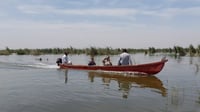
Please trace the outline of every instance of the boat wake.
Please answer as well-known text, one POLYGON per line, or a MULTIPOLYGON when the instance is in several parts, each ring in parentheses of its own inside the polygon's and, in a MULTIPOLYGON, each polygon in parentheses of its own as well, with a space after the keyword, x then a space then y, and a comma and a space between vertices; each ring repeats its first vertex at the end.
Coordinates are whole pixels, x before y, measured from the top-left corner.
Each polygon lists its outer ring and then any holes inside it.
POLYGON ((0 62, 0 66, 1 68, 10 69, 29 69, 30 68, 35 69, 33 68, 38 69, 48 69, 59 68, 56 64, 52 64, 40 63, 21 63, 7 62, 0 62))
POLYGON ((60 68, 58 66, 54 64, 54 65, 42 63, 35 63, 31 64, 24 64, 20 66, 24 67, 37 68, 47 69, 50 68, 60 68))

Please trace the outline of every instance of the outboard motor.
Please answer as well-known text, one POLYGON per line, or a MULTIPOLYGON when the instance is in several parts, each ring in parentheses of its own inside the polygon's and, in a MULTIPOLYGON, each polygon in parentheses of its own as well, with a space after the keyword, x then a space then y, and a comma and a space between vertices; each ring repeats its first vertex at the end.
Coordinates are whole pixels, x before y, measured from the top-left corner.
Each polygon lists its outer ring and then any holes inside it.
POLYGON ((58 66, 61 64, 62 64, 62 59, 61 58, 57 58, 57 61, 56 62, 58 66))

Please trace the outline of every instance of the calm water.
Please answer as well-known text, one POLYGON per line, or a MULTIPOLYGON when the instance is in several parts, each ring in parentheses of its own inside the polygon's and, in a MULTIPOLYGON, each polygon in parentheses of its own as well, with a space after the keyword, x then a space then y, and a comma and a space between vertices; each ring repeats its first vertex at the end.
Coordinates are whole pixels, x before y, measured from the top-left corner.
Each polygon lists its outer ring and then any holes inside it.
MULTIPOLYGON (((12 55, 10 56, 0 56, 0 112, 200 112, 200 73, 199 69, 200 63, 200 58, 194 57, 185 57, 179 58, 167 57, 169 60, 162 71, 158 74, 152 77, 136 76, 124 76, 124 74, 116 73, 112 73, 92 72, 76 70, 59 70, 55 64, 55 59, 62 55, 27 56, 22 56, 12 55), (41 57, 42 61, 37 60, 41 57)), ((163 56, 145 56, 142 54, 133 54, 134 62, 138 64, 160 60, 163 56)), ((82 55, 71 55, 70 58, 74 64, 87 64, 89 57, 82 55)), ((96 57, 97 65, 101 65, 102 56, 96 57)), ((118 56, 111 56, 113 64, 117 63, 118 56)))

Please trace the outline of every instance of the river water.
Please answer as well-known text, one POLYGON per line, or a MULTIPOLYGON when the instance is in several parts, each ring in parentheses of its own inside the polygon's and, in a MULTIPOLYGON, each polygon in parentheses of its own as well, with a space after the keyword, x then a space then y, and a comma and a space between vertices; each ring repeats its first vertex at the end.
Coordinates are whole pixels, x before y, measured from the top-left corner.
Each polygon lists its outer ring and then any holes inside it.
MULTIPOLYGON (((152 77, 132 75, 133 76, 124 76, 127 74, 119 73, 82 71, 80 70, 59 70, 55 63, 55 60, 63 55, 51 55, 33 56, 27 55, 23 56, 13 55, 8 56, 0 56, 0 112, 200 112, 200 74, 199 70, 200 66, 200 57, 186 57, 176 58, 167 56, 168 61, 161 72, 152 77), (42 61, 38 60, 42 57, 42 61)), ((146 63, 160 60, 163 56, 162 55, 146 56, 143 54, 133 54, 132 58, 136 64, 146 63)), ((85 55, 70 55, 69 57, 73 64, 87 64, 89 57, 85 55)), ((101 61, 104 56, 99 56, 94 58, 98 65, 102 65, 101 61)), ((118 56, 110 56, 113 64, 117 64, 118 56)))

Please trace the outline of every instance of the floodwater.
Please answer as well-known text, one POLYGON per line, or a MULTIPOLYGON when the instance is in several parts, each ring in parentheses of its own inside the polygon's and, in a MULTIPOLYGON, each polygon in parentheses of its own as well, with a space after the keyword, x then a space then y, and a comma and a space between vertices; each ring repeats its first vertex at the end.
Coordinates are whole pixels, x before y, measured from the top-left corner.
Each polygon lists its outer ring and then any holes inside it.
MULTIPOLYGON (((57 58, 63 55, 53 55, 31 56, 27 55, 23 56, 13 55, 9 56, 0 56, 0 112, 200 112, 200 57, 186 57, 176 58, 167 56, 168 61, 161 72, 152 77, 132 75, 128 75, 124 73, 111 73, 111 72, 71 70, 59 70, 55 63, 57 58), (40 62, 39 58, 43 58, 40 62)), ((160 60, 163 56, 162 55, 150 56, 146 56, 143 54, 133 54, 132 58, 136 64, 146 63, 160 60)), ((89 57, 85 55, 70 55, 69 57, 73 64, 87 64, 89 57)), ((102 65, 101 61, 104 56, 99 56, 94 58, 98 65, 102 65)), ((117 64, 118 56, 110 56, 113 64, 117 64)))

